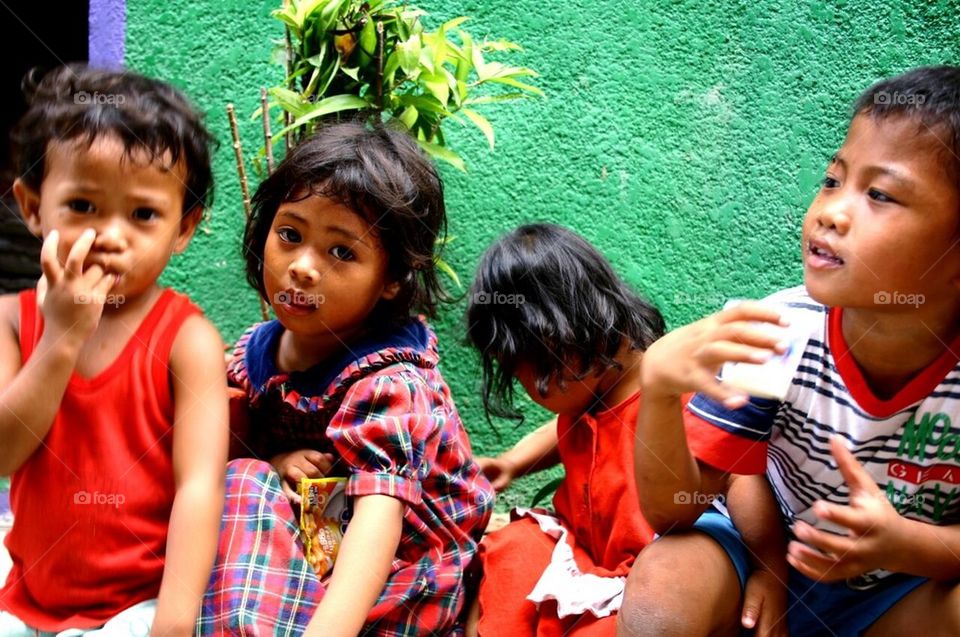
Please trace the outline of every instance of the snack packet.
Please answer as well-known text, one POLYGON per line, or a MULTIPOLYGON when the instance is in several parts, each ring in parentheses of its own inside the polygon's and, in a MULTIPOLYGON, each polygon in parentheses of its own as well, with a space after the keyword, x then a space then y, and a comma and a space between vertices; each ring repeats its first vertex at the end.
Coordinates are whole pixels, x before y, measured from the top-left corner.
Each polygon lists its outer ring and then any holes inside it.
POLYGON ((347 478, 302 478, 298 490, 301 497, 300 526, 307 560, 321 579, 333 569, 349 517, 348 501, 345 492, 347 478))

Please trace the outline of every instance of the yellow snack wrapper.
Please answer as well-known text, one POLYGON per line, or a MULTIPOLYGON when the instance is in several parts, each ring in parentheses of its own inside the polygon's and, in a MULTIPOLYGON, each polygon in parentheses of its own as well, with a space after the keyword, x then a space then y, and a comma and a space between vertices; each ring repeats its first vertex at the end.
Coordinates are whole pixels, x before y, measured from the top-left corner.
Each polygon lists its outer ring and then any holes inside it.
POLYGON ((307 559, 321 579, 333 569, 349 517, 348 501, 345 492, 347 478, 302 478, 299 484, 299 493, 301 497, 300 526, 307 559))

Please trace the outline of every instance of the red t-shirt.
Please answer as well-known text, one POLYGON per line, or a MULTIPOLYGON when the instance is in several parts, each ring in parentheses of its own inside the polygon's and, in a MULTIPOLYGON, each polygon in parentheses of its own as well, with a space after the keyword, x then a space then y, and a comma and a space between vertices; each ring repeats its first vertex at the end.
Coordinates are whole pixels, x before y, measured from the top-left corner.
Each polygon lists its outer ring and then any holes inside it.
MULTIPOLYGON (((173 343, 184 320, 200 311, 186 297, 165 289, 115 361, 93 378, 72 375, 51 428, 42 444, 12 476, 10 497, 15 524, 4 542, 14 563, 0 595, 0 609, 12 613, 28 625, 47 631, 96 627, 130 606, 158 596, 163 571, 168 522, 175 493, 172 465, 172 429, 174 413, 168 362, 173 343)), ((35 290, 20 292, 20 342, 22 362, 27 363, 43 331, 43 319, 37 308, 35 290)))

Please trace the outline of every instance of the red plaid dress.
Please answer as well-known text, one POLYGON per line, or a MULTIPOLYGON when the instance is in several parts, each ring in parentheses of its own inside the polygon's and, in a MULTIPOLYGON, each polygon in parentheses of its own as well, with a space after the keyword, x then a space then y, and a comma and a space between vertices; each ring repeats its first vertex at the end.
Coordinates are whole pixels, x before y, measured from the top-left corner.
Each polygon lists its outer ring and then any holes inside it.
MULTIPOLYGON (((402 537, 384 590, 371 611, 362 634, 388 637, 455 634, 464 599, 465 572, 473 559, 493 506, 493 490, 473 460, 469 440, 439 369, 435 334, 419 319, 353 345, 337 359, 303 372, 278 373, 273 362, 283 327, 275 321, 253 326, 238 342, 229 371, 231 383, 245 390, 249 400, 255 454, 267 458, 286 449, 313 448, 334 453, 338 460, 334 473, 348 476, 347 495, 387 494, 405 503, 402 537)), ((306 562, 293 511, 283 496, 277 474, 263 461, 244 459, 229 464, 226 505, 217 560, 198 624, 200 634, 300 635, 325 591, 306 562)))

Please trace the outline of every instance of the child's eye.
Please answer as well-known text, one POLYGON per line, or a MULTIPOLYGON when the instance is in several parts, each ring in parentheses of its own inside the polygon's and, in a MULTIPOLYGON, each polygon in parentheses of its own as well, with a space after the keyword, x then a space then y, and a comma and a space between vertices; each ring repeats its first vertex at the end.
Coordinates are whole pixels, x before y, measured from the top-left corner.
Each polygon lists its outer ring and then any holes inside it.
POLYGON ((894 199, 889 196, 881 191, 874 189, 870 189, 868 192, 868 196, 875 201, 882 203, 897 203, 894 199))
POLYGON ((835 188, 839 186, 839 181, 836 179, 827 175, 822 181, 822 187, 828 189, 835 188))
POLYGON ((155 210, 150 208, 138 208, 133 212, 133 216, 135 220, 142 221, 150 221, 158 217, 159 213, 155 210))
POLYGON ((277 234, 282 241, 290 243, 299 243, 301 240, 301 234, 294 229, 289 227, 282 227, 277 230, 277 234))
POLYGON ((352 250, 342 245, 332 247, 329 252, 333 256, 338 260, 347 261, 353 260, 355 256, 352 250))
POLYGON ((95 207, 90 201, 83 199, 72 199, 67 204, 68 208, 73 211, 78 213, 87 214, 91 213, 95 211, 95 207))

